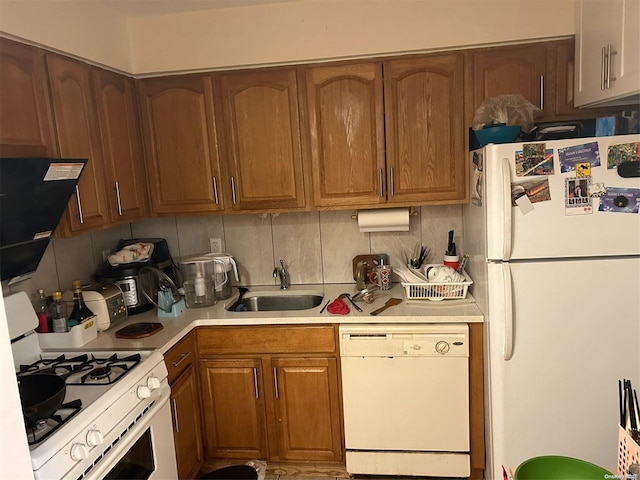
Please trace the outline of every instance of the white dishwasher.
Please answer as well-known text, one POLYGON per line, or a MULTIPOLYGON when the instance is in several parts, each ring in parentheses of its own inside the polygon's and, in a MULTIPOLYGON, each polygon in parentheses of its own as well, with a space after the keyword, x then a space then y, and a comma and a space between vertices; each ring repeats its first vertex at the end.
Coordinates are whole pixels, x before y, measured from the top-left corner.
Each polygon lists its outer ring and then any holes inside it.
POLYGON ((369 324, 365 325, 341 325, 339 329, 341 358, 346 456, 346 468, 350 474, 464 477, 470 475, 469 442, 469 429, 468 326, 464 324, 437 324, 421 325, 399 324, 369 324))

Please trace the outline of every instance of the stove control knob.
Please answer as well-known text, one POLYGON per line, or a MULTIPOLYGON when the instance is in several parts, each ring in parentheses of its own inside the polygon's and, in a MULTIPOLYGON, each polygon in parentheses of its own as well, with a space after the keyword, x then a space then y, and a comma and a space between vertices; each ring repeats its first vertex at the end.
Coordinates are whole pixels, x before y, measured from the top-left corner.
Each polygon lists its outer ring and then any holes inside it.
POLYGON ((138 398, 142 400, 143 399, 148 398, 151 396, 151 392, 150 388, 146 385, 138 385, 136 393, 138 398))
POLYGON ((435 346, 436 353, 445 354, 449 351, 450 347, 449 343, 445 341, 438 341, 435 346))
POLYGON ((156 376, 152 375, 147 378, 147 383, 148 387, 152 390, 159 388, 160 388, 160 381, 156 376))
POLYGON ((78 443, 74 443, 71 447, 70 452, 71 459, 75 461, 79 461, 84 459, 88 457, 88 452, 87 448, 85 444, 78 443))
POLYGON ((103 441, 103 436, 100 430, 94 429, 87 431, 87 435, 86 439, 87 443, 90 447, 93 447, 102 444, 104 440, 103 441))

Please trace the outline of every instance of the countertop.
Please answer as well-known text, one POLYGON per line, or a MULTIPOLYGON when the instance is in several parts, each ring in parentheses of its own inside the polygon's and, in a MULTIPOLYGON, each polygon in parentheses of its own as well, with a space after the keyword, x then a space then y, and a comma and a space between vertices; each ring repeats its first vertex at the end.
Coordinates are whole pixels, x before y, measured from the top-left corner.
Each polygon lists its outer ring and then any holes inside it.
MULTIPOLYGON (((373 303, 367 304, 360 300, 355 303, 364 311, 359 312, 347 301, 351 313, 345 315, 331 314, 325 309, 324 313, 319 312, 328 301, 332 301, 342 293, 356 294, 355 284, 341 284, 293 285, 287 291, 307 291, 322 292, 325 298, 319 306, 312 309, 295 311, 245 312, 230 312, 225 309, 237 300, 237 292, 228 299, 218 301, 215 305, 205 308, 188 308, 177 317, 167 318, 159 318, 155 309, 129 317, 103 332, 99 332, 97 338, 79 348, 81 350, 158 350, 163 354, 192 329, 199 326, 254 325, 334 324, 411 323, 475 323, 483 321, 483 317, 473 298, 469 294, 465 300, 444 300, 440 301, 420 300, 405 300, 403 288, 400 284, 394 284, 393 288, 387 291, 375 290, 373 303), (138 339, 117 339, 115 333, 123 327, 137 322, 160 322, 164 328, 149 336, 138 339), (376 316, 370 316, 370 312, 384 305, 387 300, 392 297, 402 299, 402 303, 388 309, 376 316)), ((270 286, 249 287, 249 293, 255 292, 278 291, 278 287, 270 286)))

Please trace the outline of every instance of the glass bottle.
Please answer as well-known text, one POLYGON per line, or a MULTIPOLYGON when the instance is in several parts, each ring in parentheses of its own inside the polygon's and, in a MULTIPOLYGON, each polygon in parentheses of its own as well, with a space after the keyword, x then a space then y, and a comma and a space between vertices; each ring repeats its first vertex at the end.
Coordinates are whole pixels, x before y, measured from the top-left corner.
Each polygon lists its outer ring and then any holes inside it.
POLYGON ((93 316, 94 314, 87 306, 84 301, 80 280, 75 280, 72 282, 73 298, 74 305, 71 313, 69 316, 68 326, 72 327, 80 323, 89 317, 93 316))
POLYGON ((36 332, 41 333, 50 333, 49 324, 49 320, 47 312, 47 301, 44 289, 38 289, 37 292, 38 296, 34 306, 35 311, 38 318, 38 327, 36 328, 36 332))
POLYGON ((66 309, 65 305, 62 301, 62 293, 58 291, 53 293, 52 316, 53 328, 53 332, 58 333, 63 333, 68 332, 69 329, 67 323, 66 309))

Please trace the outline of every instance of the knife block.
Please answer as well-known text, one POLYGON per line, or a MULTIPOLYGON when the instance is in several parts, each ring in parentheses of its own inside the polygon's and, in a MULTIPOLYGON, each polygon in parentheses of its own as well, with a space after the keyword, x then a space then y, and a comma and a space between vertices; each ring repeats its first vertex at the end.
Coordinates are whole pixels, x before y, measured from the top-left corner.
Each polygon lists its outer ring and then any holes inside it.
POLYGON ((636 464, 640 464, 640 447, 623 428, 619 425, 618 454, 618 472, 619 478, 627 478, 631 465, 636 464))

